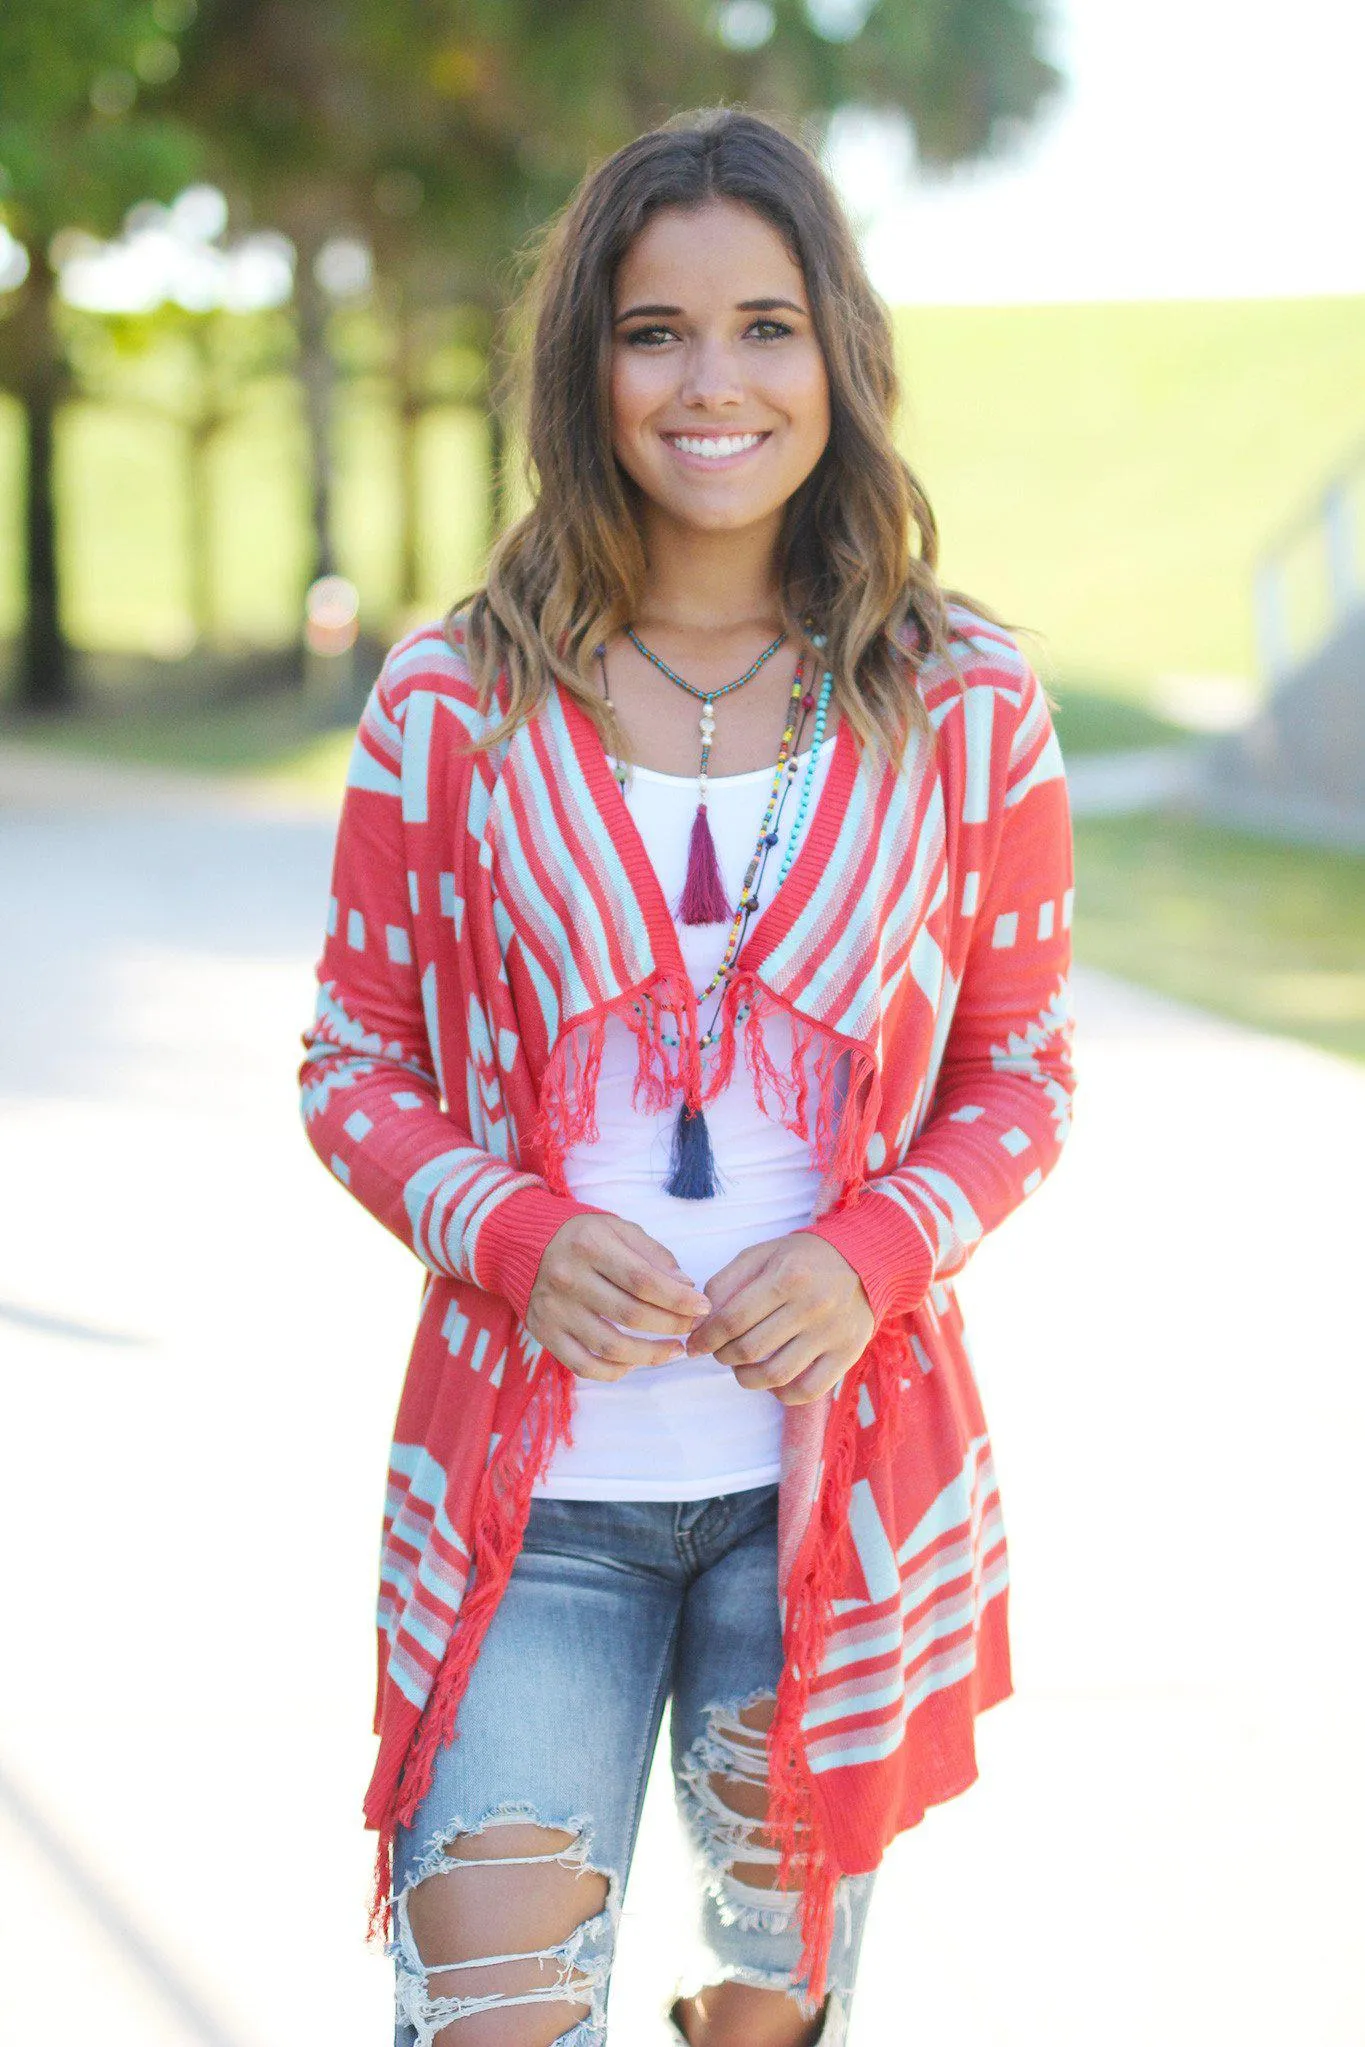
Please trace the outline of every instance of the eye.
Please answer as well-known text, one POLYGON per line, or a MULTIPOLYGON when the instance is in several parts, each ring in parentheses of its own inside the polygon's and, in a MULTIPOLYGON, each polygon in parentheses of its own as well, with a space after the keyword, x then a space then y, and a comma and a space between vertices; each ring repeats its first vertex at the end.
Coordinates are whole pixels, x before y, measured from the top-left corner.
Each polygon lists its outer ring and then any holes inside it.
POLYGON ((659 324, 630 330, 626 337, 627 345, 632 346, 640 345, 650 347, 657 345, 648 338, 656 335, 671 336, 672 330, 665 326, 659 324))
POLYGON ((791 334, 793 330, 790 325, 774 318, 763 316, 754 321, 751 328, 762 327, 771 330, 771 335, 763 338, 781 338, 791 334))

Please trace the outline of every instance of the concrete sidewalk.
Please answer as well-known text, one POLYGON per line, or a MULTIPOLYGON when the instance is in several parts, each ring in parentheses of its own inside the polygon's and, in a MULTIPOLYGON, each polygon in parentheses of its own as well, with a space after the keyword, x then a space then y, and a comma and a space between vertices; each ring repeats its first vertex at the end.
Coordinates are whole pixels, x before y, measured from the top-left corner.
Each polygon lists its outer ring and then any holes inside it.
MULTIPOLYGON (((391 2036, 389 1969, 361 1940, 372 1843, 357 1821, 371 1754, 372 1590, 385 1450, 417 1301, 419 1269, 320 1169, 299 1132, 293 1078, 325 898, 331 831, 324 820, 160 783, 154 803, 123 777, 79 790, 10 765, 0 782, 0 1400, 0 1534, 10 1569, 9 1681, 0 1700, 0 2038, 97 2038, 103 2047, 374 2047, 391 2036), (315 1532, 306 1560, 274 1543, 277 1526, 315 1532)), ((1358 1929, 1364 1919, 1357 1476, 1365 1453, 1364 1350, 1356 1308, 1365 1071, 1081 973, 1081 1080, 1075 1136, 1056 1177, 982 1250, 962 1287, 1011 1533, 1018 1696, 981 1724, 982 1783, 894 1846, 874 1903, 852 2047, 969 2047, 1358 2047, 1365 2037, 1358 1929)), ((654 1782, 614 1996, 614 2047, 654 2047, 685 1884, 663 1782, 654 1782)))

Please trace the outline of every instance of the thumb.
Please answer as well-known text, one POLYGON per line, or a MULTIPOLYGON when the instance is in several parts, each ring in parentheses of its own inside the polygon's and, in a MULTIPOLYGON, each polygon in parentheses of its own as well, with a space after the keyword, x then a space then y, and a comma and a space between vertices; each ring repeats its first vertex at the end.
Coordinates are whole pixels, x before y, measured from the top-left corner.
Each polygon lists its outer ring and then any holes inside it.
POLYGON ((625 1218, 618 1218, 619 1230, 633 1249, 658 1271, 680 1277, 690 1286, 695 1286, 695 1282, 668 1248, 652 1237, 639 1225, 625 1218))
POLYGON ((706 1280, 703 1290, 714 1307, 722 1306, 763 1267, 768 1246, 756 1245, 744 1248, 706 1280))

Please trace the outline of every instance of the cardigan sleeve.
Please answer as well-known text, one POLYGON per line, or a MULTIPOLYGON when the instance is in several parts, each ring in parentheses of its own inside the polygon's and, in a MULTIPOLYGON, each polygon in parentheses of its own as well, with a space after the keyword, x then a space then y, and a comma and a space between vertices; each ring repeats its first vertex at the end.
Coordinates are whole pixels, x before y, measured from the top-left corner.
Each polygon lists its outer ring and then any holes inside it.
POLYGON ((305 1055, 299 1074, 303 1120, 309 1141, 339 1182, 434 1272, 502 1295, 523 1319, 544 1249, 560 1226, 575 1214, 604 1212, 551 1190, 545 1181, 477 1145, 443 1100, 425 1017, 411 910, 401 800, 403 710, 391 698, 387 661, 360 720, 339 821, 314 1023, 303 1035, 305 1055))
POLYGON ((853 1198, 808 1226, 838 1248, 860 1275, 876 1320, 917 1307, 935 1282, 958 1274, 980 1240, 1037 1188, 1054 1165, 1069 1131, 1074 1084, 1070 992, 1073 855, 1070 815, 1061 756, 1042 687, 1028 670, 1001 780, 993 777, 1001 819, 989 873, 958 873, 959 909, 973 918, 965 961, 928 1118, 897 1167, 870 1177, 853 1198))

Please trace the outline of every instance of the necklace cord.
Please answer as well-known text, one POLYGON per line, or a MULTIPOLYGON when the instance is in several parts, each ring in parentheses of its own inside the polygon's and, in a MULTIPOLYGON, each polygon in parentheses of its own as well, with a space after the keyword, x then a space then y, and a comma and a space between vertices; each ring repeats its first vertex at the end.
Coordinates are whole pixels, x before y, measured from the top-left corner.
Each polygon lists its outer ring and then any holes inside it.
MULTIPOLYGON (((724 984, 731 964, 743 947, 751 920, 759 908, 759 893, 773 845, 780 841, 780 824, 795 776, 790 771, 801 744, 809 711, 815 709, 815 736, 806 767, 797 821, 798 830, 807 808, 833 679, 826 671, 817 699, 802 687, 804 654, 795 671, 774 776, 774 783, 724 951, 721 967, 706 990, 699 991, 699 1002, 720 984, 720 993, 702 1042, 710 1043, 725 999, 724 984)), ((719 695, 747 680, 778 647, 785 634, 770 646, 747 673, 719 692, 701 692, 655 660, 655 665, 695 696, 719 695)), ((595 648, 607 704, 612 704, 603 642, 595 648)), ((778 883, 784 879, 796 850, 794 839, 783 861, 778 883)), ((626 776, 618 771, 614 774, 624 797, 626 776)), ((823 636, 817 636, 813 644, 823 646, 823 636)))
MULTIPOLYGON (((732 916, 707 813, 708 764, 715 728, 713 701, 748 682, 785 641, 784 631, 739 678, 715 691, 702 691, 671 670, 626 627, 633 645, 663 674, 702 703, 698 801, 689 839, 686 878, 674 914, 686 926, 716 925, 731 917, 720 963, 703 990, 695 990, 698 1055, 721 1038, 720 1017, 732 985, 738 998, 740 984, 732 981, 752 917, 757 910, 769 852, 780 840, 779 824, 798 765, 792 749, 799 750, 808 711, 815 710, 814 742, 807 762, 799 806, 778 877, 779 890, 790 865, 806 813, 834 676, 825 669, 817 698, 804 686, 805 650, 799 655, 786 703, 783 729, 767 801, 732 916), (700 1006, 716 990, 720 991, 709 1023, 701 1029, 700 1006)), ((678 1198, 701 1199, 716 1196, 721 1183, 701 1102, 692 1105, 685 1086, 672 1134, 670 1165, 663 1189, 678 1198)), ((605 660, 605 641, 594 648, 601 668, 604 692, 615 724, 605 660)), ((658 1015, 653 1023, 665 1045, 680 1046, 658 1015)), ((752 1012, 738 999, 733 1020, 736 1029, 752 1012)), ((617 763, 613 770, 624 801, 626 781, 617 763)), ((811 645, 823 650, 825 635, 811 633, 811 645)), ((637 1012, 651 1000, 646 994, 632 1005, 637 1012)))

